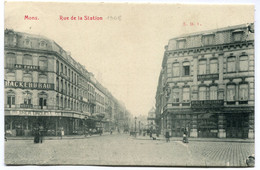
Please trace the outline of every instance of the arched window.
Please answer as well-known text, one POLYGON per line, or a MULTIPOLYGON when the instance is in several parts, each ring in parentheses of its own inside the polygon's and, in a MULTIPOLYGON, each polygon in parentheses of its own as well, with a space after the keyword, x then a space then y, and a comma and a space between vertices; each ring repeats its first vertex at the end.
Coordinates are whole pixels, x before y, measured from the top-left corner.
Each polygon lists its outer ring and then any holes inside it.
POLYGON ((199 63, 199 75, 207 74, 206 73, 206 68, 207 60, 203 59, 204 60, 200 60, 199 63))
POLYGON ((210 86, 210 100, 217 100, 217 86, 210 86))
POLYGON ((32 82, 32 75, 29 73, 24 73, 23 77, 23 81, 26 82, 32 82))
POLYGON ((206 100, 206 95, 207 87, 205 86, 200 86, 199 89, 199 100, 206 100))
POLYGON ((218 59, 211 59, 210 62, 210 73, 213 74, 218 73, 218 59))
POLYGON ((47 83, 47 76, 43 74, 40 74, 39 77, 39 83, 47 83))
POLYGON ((14 68, 14 67, 16 63, 16 57, 14 53, 7 53, 6 56, 6 67, 9 68, 14 68))
POLYGON ((39 62, 40 70, 47 71, 48 67, 48 62, 47 57, 43 56, 40 56, 39 58, 39 62))
POLYGON ((175 77, 176 76, 180 76, 180 72, 179 74, 180 70, 179 63, 173 63, 173 76, 175 77))
POLYGON ((235 56, 231 56, 227 58, 227 72, 235 72, 236 70, 236 57, 235 56))
POLYGON ((15 94, 11 89, 9 92, 8 90, 6 97, 7 95, 7 105, 10 109, 12 106, 15 106, 15 94))
POLYGON ((242 71, 248 71, 249 66, 248 61, 248 56, 244 55, 242 56, 240 56, 239 59, 239 70, 242 71))
POLYGON ((56 64, 56 71, 59 75, 59 61, 57 59, 56 64))
POLYGON ((184 87, 183 90, 183 102, 190 102, 190 88, 188 87, 184 87))
POLYGON ((23 64, 26 65, 33 65, 32 60, 32 56, 27 54, 25 54, 23 58, 23 64))

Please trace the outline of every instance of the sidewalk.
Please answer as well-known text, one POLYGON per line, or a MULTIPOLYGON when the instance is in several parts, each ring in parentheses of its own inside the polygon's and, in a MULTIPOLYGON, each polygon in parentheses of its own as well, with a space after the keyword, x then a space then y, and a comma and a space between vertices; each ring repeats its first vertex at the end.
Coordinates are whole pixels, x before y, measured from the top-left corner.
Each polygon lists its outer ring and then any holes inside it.
MULTIPOLYGON (((254 143, 254 139, 248 139, 232 138, 194 138, 190 137, 188 138, 189 142, 231 142, 248 143, 254 143)), ((149 137, 151 136, 141 136, 137 135, 136 139, 139 140, 154 140, 149 137)), ((170 141, 182 141, 183 138, 181 137, 172 137, 171 136, 170 141)), ((156 137, 156 135, 155 135, 152 136, 156 138, 156 140, 161 140, 166 141, 166 138, 162 135, 158 136, 160 137, 156 137)))
MULTIPOLYGON (((61 136, 44 136, 43 138, 44 140, 64 140, 77 139, 81 139, 95 137, 100 137, 100 135, 101 134, 92 134, 94 135, 89 136, 91 135, 84 136, 86 135, 66 135, 62 136, 62 139, 59 137, 61 136)), ((9 136, 8 135, 7 140, 32 140, 35 138, 32 136, 9 136)), ((101 136, 111 135, 110 134, 109 132, 104 132, 101 136)))

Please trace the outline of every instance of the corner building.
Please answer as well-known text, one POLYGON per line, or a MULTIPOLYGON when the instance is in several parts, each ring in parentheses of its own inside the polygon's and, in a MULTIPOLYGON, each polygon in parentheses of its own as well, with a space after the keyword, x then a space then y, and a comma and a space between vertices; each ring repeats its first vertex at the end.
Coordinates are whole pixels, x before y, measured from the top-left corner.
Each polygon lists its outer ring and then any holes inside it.
POLYGON ((33 129, 41 126, 44 128, 46 135, 57 135, 62 130, 65 135, 82 134, 88 129, 103 128, 103 131, 109 131, 109 129, 114 128, 115 122, 114 118, 116 114, 113 104, 117 102, 110 92, 97 81, 92 73, 87 71, 84 66, 75 61, 71 56, 70 52, 67 52, 55 42, 43 36, 34 35, 18 32, 6 28, 5 33, 5 55, 4 82, 5 87, 4 91, 5 97, 4 103, 5 111, 5 133, 14 136, 25 136, 32 135, 33 129))
POLYGON ((157 88, 156 99, 156 122, 160 127, 163 134, 167 129, 173 136, 181 136, 186 128, 190 137, 208 137, 231 138, 254 138, 254 24, 244 24, 241 25, 196 33, 170 39, 168 45, 166 46, 157 88))

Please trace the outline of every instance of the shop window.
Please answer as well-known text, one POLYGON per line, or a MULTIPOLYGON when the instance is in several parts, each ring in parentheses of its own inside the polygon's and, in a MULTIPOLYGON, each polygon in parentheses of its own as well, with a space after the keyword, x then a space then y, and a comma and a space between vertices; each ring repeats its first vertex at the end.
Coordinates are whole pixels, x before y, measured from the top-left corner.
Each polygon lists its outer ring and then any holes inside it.
POLYGON ((239 87, 239 100, 242 101, 248 101, 248 84, 240 84, 239 87))
POLYGON ((40 56, 39 58, 39 62, 40 70, 45 71, 47 71, 48 67, 48 62, 47 57, 43 56, 40 56))
POLYGON ((183 65, 183 75, 186 76, 190 75, 190 66, 189 62, 184 62, 183 65))
POLYGON ((227 58, 227 72, 235 72, 236 70, 236 57, 235 56, 231 56, 227 58))
POLYGON ((7 91, 7 105, 10 109, 12 106, 15 106, 15 93, 13 91, 9 91, 8 93, 7 91))
POLYGON ((16 63, 16 57, 14 53, 7 53, 6 56, 6 67, 9 68, 14 68, 14 67, 16 63))
POLYGON ((199 74, 201 75, 206 74, 206 65, 207 63, 206 62, 208 61, 204 60, 200 60, 199 63, 199 74))
POLYGON ((236 92, 235 93, 236 86, 234 85, 228 85, 227 88, 227 100, 228 104, 235 104, 235 100, 236 92))
POLYGON ((30 55, 26 55, 28 54, 24 55, 23 60, 23 64, 26 65, 32 65, 32 56, 30 55))
POLYGON ((240 56, 239 59, 239 70, 242 71, 248 71, 249 66, 248 63, 248 56, 240 56))
POLYGON ((43 74, 39 75, 39 83, 47 83, 47 76, 45 75, 41 75, 43 74))
POLYGON ((32 82, 32 75, 28 73, 24 73, 23 77, 23 81, 26 82, 32 82))
POLYGON ((185 87, 184 89, 183 87, 183 102, 190 102, 190 88, 189 87, 185 87))
POLYGON ((210 89, 210 100, 217 100, 217 86, 211 86, 210 89))
POLYGON ((199 100, 206 100, 206 92, 207 88, 204 86, 200 87, 199 88, 199 100))
POLYGON ((210 74, 213 74, 218 73, 218 59, 211 59, 210 62, 210 74))
POLYGON ((179 63, 174 63, 173 66, 173 76, 176 77, 174 76, 179 76, 180 74, 179 75, 180 68, 179 67, 179 63))

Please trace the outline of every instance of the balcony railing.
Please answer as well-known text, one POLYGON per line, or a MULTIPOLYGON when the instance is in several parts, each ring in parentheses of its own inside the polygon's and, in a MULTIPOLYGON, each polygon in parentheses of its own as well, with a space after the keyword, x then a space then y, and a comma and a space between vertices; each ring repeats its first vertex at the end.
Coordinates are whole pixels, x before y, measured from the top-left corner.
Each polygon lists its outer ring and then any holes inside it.
POLYGON ((198 75, 197 77, 198 81, 205 80, 218 80, 219 79, 219 75, 217 72, 216 74, 212 74, 198 75))
POLYGON ((33 105, 31 104, 20 104, 20 108, 33 108, 33 105))
POLYGON ((209 109, 213 108, 211 109, 215 108, 213 109, 218 108, 222 108, 224 105, 224 100, 197 100, 195 101, 191 101, 191 108, 196 109, 200 109, 201 107, 201 109, 205 108, 209 109))

